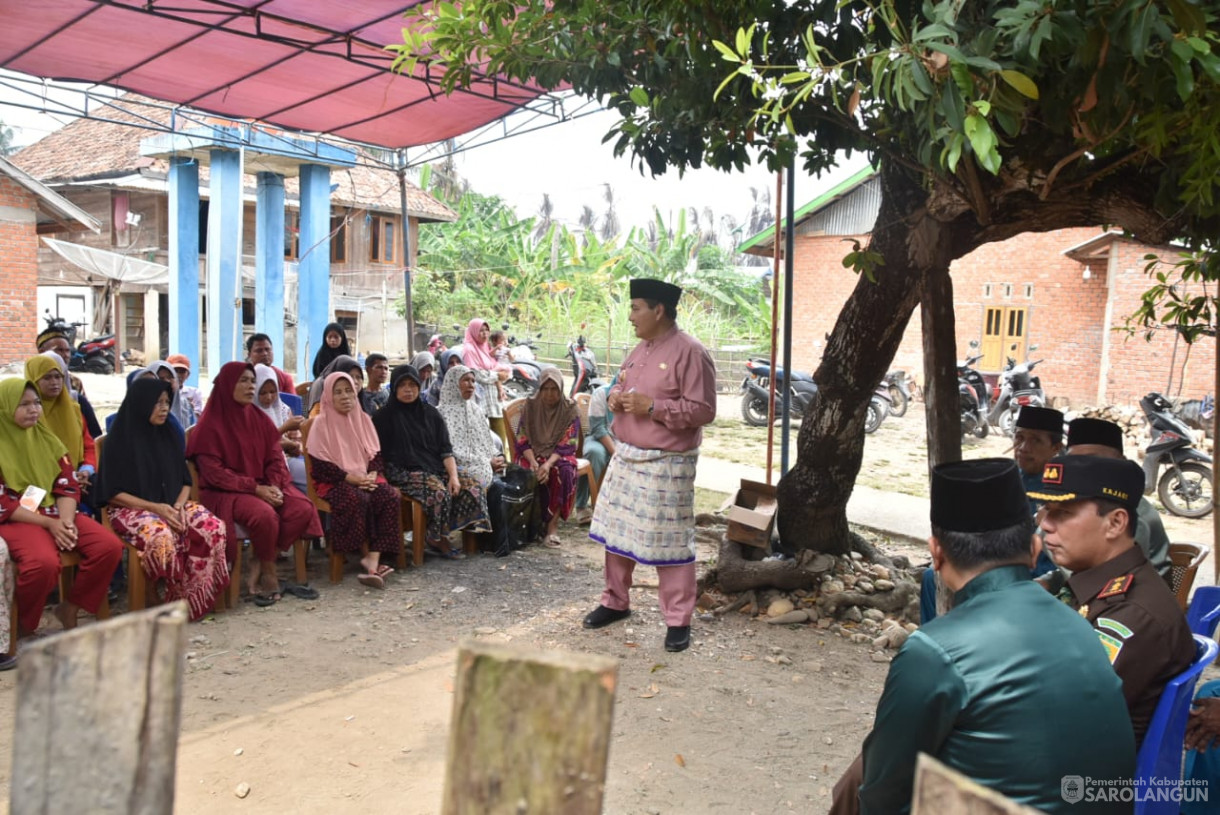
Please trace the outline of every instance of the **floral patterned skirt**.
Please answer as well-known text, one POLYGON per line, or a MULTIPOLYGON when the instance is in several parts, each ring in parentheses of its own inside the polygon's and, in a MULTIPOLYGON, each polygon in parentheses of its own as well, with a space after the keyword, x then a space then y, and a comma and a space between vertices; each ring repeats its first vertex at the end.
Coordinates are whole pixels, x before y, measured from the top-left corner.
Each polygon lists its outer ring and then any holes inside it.
POLYGON ((110 511, 111 524, 116 534, 139 550, 141 567, 151 582, 164 580, 166 601, 185 599, 189 605, 191 620, 198 620, 214 607, 216 599, 229 583, 229 572, 226 556, 226 535, 224 523, 201 504, 189 500, 184 506, 187 528, 183 533, 175 532, 165 520, 155 513, 131 508, 115 508, 110 511))
POLYGON ((427 520, 427 536, 431 544, 446 538, 453 530, 464 529, 477 533, 490 532, 491 528, 483 487, 473 477, 459 473, 460 490, 457 496, 451 496, 448 490, 446 478, 419 470, 408 470, 392 463, 386 463, 385 473, 387 480, 405 494, 423 504, 427 520))

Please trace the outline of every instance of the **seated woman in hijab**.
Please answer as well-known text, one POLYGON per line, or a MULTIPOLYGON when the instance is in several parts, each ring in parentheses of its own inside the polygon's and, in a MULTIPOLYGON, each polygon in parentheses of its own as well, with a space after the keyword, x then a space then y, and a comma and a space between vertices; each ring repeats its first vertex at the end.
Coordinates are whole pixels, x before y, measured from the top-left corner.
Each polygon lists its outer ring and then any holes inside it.
POLYGON ((359 405, 356 386, 348 374, 337 372, 328 376, 324 384, 319 415, 309 425, 308 454, 317 493, 331 505, 331 518, 328 538, 337 553, 359 552, 367 542, 368 550, 360 560, 364 571, 357 580, 365 585, 384 590, 386 577, 395 570, 379 562, 382 554, 395 555, 401 551, 402 541, 399 524, 399 494, 385 481, 378 436, 371 419, 359 405))
POLYGON ((36 386, 42 401, 42 413, 38 421, 53 433, 66 447, 80 490, 87 495, 96 467, 96 455, 94 441, 86 426, 78 404, 72 399, 67 387, 66 369, 61 358, 53 352, 45 352, 27 360, 25 366, 25 377, 36 386))
POLYGON ((415 354, 410 361, 410 366, 416 369, 420 376, 421 382, 421 391, 426 394, 432 386, 436 373, 436 359, 432 353, 428 351, 422 351, 415 354))
POLYGON ((573 507, 577 485, 576 447, 580 430, 579 414, 576 405, 563 394, 561 374, 554 367, 542 370, 539 390, 525 401, 516 438, 517 463, 534 471, 538 484, 538 498, 546 528, 546 546, 556 549, 561 543, 556 533, 560 518, 567 519, 573 507))
POLYGON ((380 442, 387 480, 405 494, 423 504, 428 520, 426 543, 437 553, 448 559, 459 559, 463 557, 460 547, 450 547, 448 535, 454 530, 463 529, 478 533, 491 531, 482 487, 476 479, 459 474, 445 423, 437 409, 420 399, 420 381, 418 373, 411 366, 400 366, 391 375, 391 400, 372 418, 380 442))
POLYGON ((300 427, 306 419, 294 415, 291 410, 279 397, 278 375, 272 367, 260 364, 254 366, 257 392, 256 403, 260 410, 270 418, 280 434, 280 446, 284 454, 292 482, 302 493, 306 492, 306 476, 301 439, 300 427))
POLYGON ((450 369, 442 389, 439 411, 445 422, 460 475, 464 474, 475 478, 483 488, 493 535, 493 551, 498 558, 510 553, 507 526, 501 501, 503 483, 495 475, 504 471, 506 461, 482 411, 474 401, 475 379, 474 373, 460 364, 450 369))
MULTIPOLYGON (((440 354, 439 363, 436 372, 432 378, 431 383, 427 391, 426 401, 433 406, 438 406, 445 376, 447 371, 457 365, 463 365, 461 353, 458 349, 448 349, 440 354)), ((476 400, 475 405, 481 408, 481 404, 476 400)))
POLYGON ((325 379, 329 372, 325 370, 329 364, 341 355, 350 356, 351 352, 344 327, 338 323, 330 323, 325 328, 323 334, 323 342, 319 347, 313 362, 312 370, 315 380, 325 379))
POLYGON ((364 381, 364 372, 359 362, 353 357, 346 355, 338 355, 326 367, 320 376, 312 382, 304 408, 306 415, 312 417, 318 415, 324 382, 333 373, 339 372, 348 374, 362 390, 364 381))
POLYGON ((160 380, 169 383, 172 387, 172 396, 170 410, 170 415, 184 431, 195 424, 196 418, 193 408, 189 402, 181 397, 179 390, 179 380, 176 370, 168 363, 158 359, 147 366, 146 370, 152 373, 160 380))
POLYGON ((163 582, 164 601, 187 600, 191 620, 198 620, 214 608, 216 599, 229 583, 224 524, 201 504, 190 500, 191 480, 185 460, 182 438, 168 426, 172 400, 172 385, 159 379, 139 379, 129 388, 108 436, 93 492, 97 503, 109 505, 111 526, 117 534, 140 550, 139 562, 154 589, 163 582))
POLYGON ((59 579, 61 551, 76 551, 81 558, 71 592, 54 610, 64 629, 75 628, 80 608, 95 615, 107 595, 109 582, 121 558, 123 544, 111 531, 77 511, 80 492, 74 465, 62 441, 41 421, 42 405, 37 387, 20 376, 0 381, 0 536, 6 543, 19 572, 15 592, 20 636, 29 636, 37 630, 47 598, 59 579))
POLYGON ((323 531, 313 504, 292 485, 280 443, 281 435, 270 419, 255 406, 256 392, 254 365, 237 361, 224 364, 218 373, 204 411, 187 442, 186 455, 198 467, 200 501, 225 523, 229 547, 229 563, 234 559, 238 542, 233 525, 239 522, 247 531, 255 554, 248 570, 248 590, 256 605, 267 606, 277 602, 282 595, 274 564, 278 553, 289 550, 297 539, 321 538, 323 531))

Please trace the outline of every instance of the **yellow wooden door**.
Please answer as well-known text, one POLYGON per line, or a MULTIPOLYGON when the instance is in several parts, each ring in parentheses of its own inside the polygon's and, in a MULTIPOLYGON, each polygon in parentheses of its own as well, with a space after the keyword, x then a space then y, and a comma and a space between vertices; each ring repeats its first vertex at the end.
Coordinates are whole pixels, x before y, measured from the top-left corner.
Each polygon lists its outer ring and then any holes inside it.
POLYGON ((1001 371, 1006 361, 1006 357, 1012 356, 1021 362, 1025 356, 1027 328, 1027 307, 992 307, 985 307, 982 346, 983 358, 980 362, 979 369, 987 371, 1001 371))

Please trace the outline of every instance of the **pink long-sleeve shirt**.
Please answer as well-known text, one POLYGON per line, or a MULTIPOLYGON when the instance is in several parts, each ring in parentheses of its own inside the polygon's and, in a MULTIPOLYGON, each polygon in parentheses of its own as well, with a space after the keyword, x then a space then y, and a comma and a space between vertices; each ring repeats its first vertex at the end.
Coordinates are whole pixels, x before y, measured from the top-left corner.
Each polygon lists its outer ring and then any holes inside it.
POLYGON ((652 397, 654 401, 652 415, 640 415, 617 412, 613 421, 617 439, 639 448, 683 452, 696 448, 701 444, 702 426, 714 421, 716 410, 716 374, 713 359, 699 341, 675 327, 656 339, 641 341, 631 352, 623 363, 618 383, 610 393, 627 393, 633 391, 652 397))

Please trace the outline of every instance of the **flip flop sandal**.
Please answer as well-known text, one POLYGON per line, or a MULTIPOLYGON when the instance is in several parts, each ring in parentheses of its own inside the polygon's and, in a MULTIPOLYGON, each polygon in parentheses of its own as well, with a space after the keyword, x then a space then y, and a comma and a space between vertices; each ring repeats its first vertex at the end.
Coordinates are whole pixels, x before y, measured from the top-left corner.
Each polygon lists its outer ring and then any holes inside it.
POLYGON ((358 582, 363 585, 368 587, 385 590, 385 583, 381 576, 377 574, 362 574, 357 577, 358 582))
POLYGON ((562 541, 558 536, 552 535, 547 538, 544 545, 548 548, 557 549, 562 547, 562 541))
POLYGON ((313 587, 303 584, 285 584, 282 590, 285 594, 289 594, 299 599, 308 600, 317 600, 320 596, 319 592, 313 587))
POLYGON ((375 573, 378 576, 384 578, 395 572, 395 568, 382 564, 378 566, 378 567, 375 573))
POLYGON ((259 607, 268 607, 273 605, 279 601, 282 597, 280 593, 276 592, 271 594, 260 593, 251 595, 247 595, 243 598, 245 602, 250 602, 259 607))

